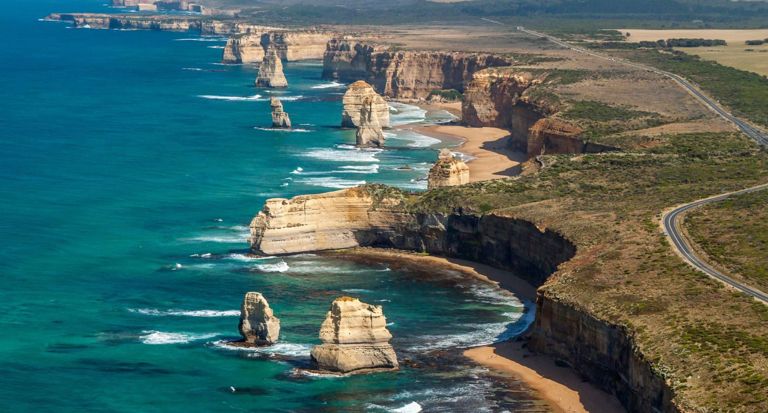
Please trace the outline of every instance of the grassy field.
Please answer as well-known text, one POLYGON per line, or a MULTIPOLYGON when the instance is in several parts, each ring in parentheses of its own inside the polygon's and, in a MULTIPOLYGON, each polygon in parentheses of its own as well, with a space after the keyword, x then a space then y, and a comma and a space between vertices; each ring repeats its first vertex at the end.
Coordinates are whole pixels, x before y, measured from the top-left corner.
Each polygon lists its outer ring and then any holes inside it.
POLYGON ((757 193, 742 195, 692 211, 686 217, 685 226, 693 242, 713 261, 729 274, 764 291, 768 291, 768 190, 757 193))

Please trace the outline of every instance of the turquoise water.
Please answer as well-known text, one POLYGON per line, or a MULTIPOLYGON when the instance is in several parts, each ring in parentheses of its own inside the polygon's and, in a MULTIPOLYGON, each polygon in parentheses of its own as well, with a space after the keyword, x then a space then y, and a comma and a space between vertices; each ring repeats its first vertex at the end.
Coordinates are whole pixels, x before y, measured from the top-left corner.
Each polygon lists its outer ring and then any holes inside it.
MULTIPOLYGON (((525 322, 521 317, 522 306, 514 297, 450 273, 426 274, 412 269, 309 255, 255 259, 246 256, 247 223, 267 198, 325 191, 370 182, 383 182, 418 191, 441 143, 409 132, 392 132, 385 151, 353 149, 354 132, 335 128, 340 121, 342 85, 320 80, 320 62, 287 63, 285 71, 291 86, 280 94, 298 132, 269 131, 269 93, 253 88, 254 67, 218 65, 224 40, 177 33, 77 30, 37 19, 53 11, 105 11, 101 1, 6 0, 0 19, 0 217, 0 328, 0 410, 5 411, 115 412, 318 411, 516 411, 536 404, 518 384, 466 363, 453 348, 491 342, 515 333, 525 322), (311 346, 318 343, 317 330, 332 299, 344 293, 384 307, 404 369, 398 372, 333 379, 303 375, 311 346), (238 306, 246 291, 264 292, 283 323, 281 343, 260 351, 239 351, 225 345, 237 337, 238 306)), ((395 122, 425 121, 425 114, 416 108, 399 105, 395 122)), ((446 120, 446 113, 428 114, 426 121, 446 120)))

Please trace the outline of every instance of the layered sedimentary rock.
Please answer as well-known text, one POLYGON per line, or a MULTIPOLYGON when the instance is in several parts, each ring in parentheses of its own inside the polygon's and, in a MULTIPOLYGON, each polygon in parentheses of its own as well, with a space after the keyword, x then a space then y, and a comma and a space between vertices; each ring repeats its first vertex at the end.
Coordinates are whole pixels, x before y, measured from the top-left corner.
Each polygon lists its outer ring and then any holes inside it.
POLYGON ((384 128, 390 127, 390 119, 389 106, 384 98, 377 94, 373 87, 364 81, 356 81, 348 86, 343 98, 342 127, 355 128, 360 125, 360 121, 361 113, 365 99, 369 98, 372 102, 371 107, 372 116, 375 116, 380 126, 384 128))
POLYGON ((395 369, 399 367, 396 355, 393 348, 389 343, 392 336, 386 327, 386 320, 381 306, 370 305, 350 297, 340 297, 333 301, 319 332, 319 337, 323 344, 314 347, 311 352, 312 360, 320 370, 345 373, 383 369, 395 369))
POLYGON ((257 87, 278 88, 283 88, 288 86, 288 83, 283 72, 282 62, 275 49, 271 47, 267 49, 267 50, 260 66, 257 78, 255 82, 257 87))
POLYGON ((271 97, 270 102, 271 107, 272 125, 275 128, 284 128, 291 129, 291 122, 288 113, 283 110, 283 106, 280 100, 276 97, 271 97))
POLYGON ((276 50, 278 54, 283 60, 290 61, 313 59, 322 59, 328 42, 336 33, 319 30, 304 30, 290 31, 282 29, 268 29, 262 32, 253 31, 247 34, 231 36, 228 40, 223 55, 223 63, 255 63, 260 62, 266 49, 272 45, 276 50))
POLYGON ((526 153, 530 158, 543 154, 604 152, 614 148, 592 143, 583 138, 583 130, 578 126, 557 117, 560 107, 534 98, 531 93, 546 78, 546 74, 535 78, 531 73, 513 68, 493 68, 480 71, 474 74, 465 91, 462 106, 462 119, 465 124, 476 127, 495 127, 510 130, 512 137, 509 141, 511 149, 526 153))
MULTIPOLYGON (((254 250, 269 253, 286 250, 288 245, 291 253, 308 252, 324 249, 366 246, 401 249, 468 260, 515 272, 535 286, 540 286, 558 271, 558 266, 574 257, 577 247, 555 231, 541 228, 529 221, 497 215, 435 214, 407 213, 397 193, 388 193, 376 185, 324 194, 268 201, 264 211, 252 223, 252 246, 254 250)), ((669 386, 637 349, 630 334, 622 327, 607 322, 549 292, 545 285, 538 290, 536 318, 529 347, 535 351, 555 356, 571 365, 582 375, 605 390, 616 395, 629 412, 679 412, 669 386)))
POLYGON ((198 32, 204 35, 227 35, 240 33, 259 32, 274 29, 235 20, 219 20, 198 16, 186 16, 159 14, 155 15, 100 14, 95 13, 52 13, 45 18, 51 20, 71 22, 74 27, 81 28, 104 29, 149 30, 184 32, 198 32))
POLYGON ((385 51, 382 47, 354 42, 342 39, 336 39, 329 42, 324 57, 323 77, 346 81, 364 80, 373 85, 376 90, 387 96, 395 98, 426 98, 432 90, 453 89, 463 92, 465 83, 471 80, 473 73, 489 67, 510 65, 509 59, 494 55, 451 52, 385 51))
POLYGON ((260 346, 273 344, 279 339, 280 325, 280 320, 274 316, 273 311, 266 300, 261 293, 255 292, 247 292, 242 303, 239 327, 239 331, 246 343, 260 346))
POLYGON ((468 166, 462 161, 454 157, 450 150, 446 149, 441 149, 438 159, 434 166, 430 170, 428 176, 428 189, 450 186, 456 186, 469 183, 470 173, 468 166))
POLYGON ((359 122, 356 133, 356 145, 359 147, 371 147, 369 146, 381 147, 384 145, 385 139, 383 132, 374 108, 374 99, 370 96, 366 96, 363 100, 360 111, 359 122))

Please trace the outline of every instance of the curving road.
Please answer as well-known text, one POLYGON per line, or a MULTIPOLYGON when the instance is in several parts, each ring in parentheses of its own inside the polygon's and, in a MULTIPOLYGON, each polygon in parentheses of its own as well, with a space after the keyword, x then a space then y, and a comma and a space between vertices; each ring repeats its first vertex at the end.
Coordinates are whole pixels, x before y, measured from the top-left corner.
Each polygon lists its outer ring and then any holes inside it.
POLYGON ((726 275, 717 270, 700 258, 693 250, 689 242, 682 233, 680 229, 684 215, 689 210, 711 203, 722 201, 732 196, 755 192, 768 189, 768 183, 739 191, 718 195, 713 197, 700 200, 680 206, 662 215, 662 222, 665 233, 681 256, 691 265, 713 278, 722 282, 768 305, 768 294, 757 289, 741 283, 726 275))
MULTIPOLYGON (((688 240, 682 235, 680 228, 684 214, 690 210, 707 204, 721 201, 732 196, 768 189, 768 183, 739 191, 727 193, 681 205, 662 215, 662 222, 665 233, 678 253, 693 267, 713 278, 726 284, 768 305, 768 294, 757 289, 739 282, 717 270, 695 254, 688 240)), ((649 66, 602 54, 583 48, 571 45, 555 37, 518 26, 517 30, 537 37, 544 38, 562 47, 601 59, 652 72, 672 79, 710 109, 737 127, 746 135, 761 145, 768 146, 768 133, 734 116, 720 106, 718 102, 708 96, 686 79, 676 74, 649 66)))
POLYGON ((580 47, 572 45, 553 36, 531 30, 518 26, 517 30, 536 37, 544 38, 562 47, 597 58, 652 72, 672 79, 710 109, 739 128, 744 133, 759 144, 764 146, 768 146, 768 133, 734 116, 722 107, 721 107, 717 101, 709 97, 697 87, 689 81, 679 75, 650 66, 641 64, 599 53, 580 47))

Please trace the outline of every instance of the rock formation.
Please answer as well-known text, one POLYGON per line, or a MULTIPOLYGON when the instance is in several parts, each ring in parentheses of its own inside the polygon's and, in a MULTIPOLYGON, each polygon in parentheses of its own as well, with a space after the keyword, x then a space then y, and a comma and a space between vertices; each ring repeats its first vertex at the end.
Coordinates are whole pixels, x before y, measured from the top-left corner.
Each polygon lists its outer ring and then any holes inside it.
POLYGON ((431 189, 440 187, 461 185, 469 183, 469 178, 470 172, 468 166, 462 161, 454 157, 449 149, 441 149, 438 159, 434 166, 430 169, 428 177, 428 188, 431 189))
POLYGON ((471 80, 474 73, 485 68, 499 66, 507 66, 511 63, 508 59, 496 55, 448 52, 393 51, 377 46, 353 42, 343 39, 335 39, 329 42, 324 57, 323 77, 348 81, 365 80, 374 86, 376 90, 387 96, 395 98, 426 98, 432 90, 453 89, 463 92, 465 83, 471 80))
POLYGON ((291 122, 288 113, 283 110, 283 106, 280 100, 276 97, 271 97, 270 102, 271 107, 272 125, 275 128, 282 128, 291 129, 291 122))
POLYGON ((541 98, 535 98, 533 93, 546 78, 546 73, 536 78, 531 73, 514 68, 492 68, 476 72, 465 90, 462 106, 462 119, 465 124, 475 127, 495 127, 511 130, 510 149, 525 153, 531 158, 542 154, 603 152, 614 149, 607 146, 591 143, 582 137, 583 130, 578 126, 557 116, 561 109, 560 105, 541 98))
POLYGON ((239 330, 246 343, 261 346, 274 344, 279 339, 280 325, 280 320, 274 316, 273 311, 266 300, 261 293, 255 292, 248 292, 245 296, 241 308, 239 330))
POLYGON ((346 373, 384 369, 391 370, 399 367, 395 352, 389 341, 392 337, 386 326, 386 319, 380 306, 375 306, 364 303, 355 298, 347 297, 340 297, 333 301, 325 319, 320 328, 319 337, 323 344, 314 347, 311 352, 312 360, 320 370, 346 373))
POLYGON ((359 122, 356 133, 356 145, 359 147, 367 147, 372 146, 381 147, 384 145, 385 139, 381 126, 374 110, 374 99, 370 96, 365 96, 363 100, 360 111, 359 122))
POLYGON ((327 43, 336 33, 320 30, 290 30, 264 27, 262 31, 253 30, 249 33, 235 35, 229 38, 225 47, 222 59, 224 63, 257 63, 262 60, 266 49, 272 46, 276 49, 278 56, 285 61, 292 61, 323 58, 327 43))
POLYGON ((372 114, 377 118, 379 125, 383 128, 390 128, 390 118, 389 107, 386 101, 380 95, 376 93, 372 86, 361 80, 350 84, 343 98, 342 127, 355 128, 360 125, 360 120, 363 103, 366 98, 370 98, 372 102, 372 114))
POLYGON ((260 66, 257 78, 255 82, 257 87, 276 88, 281 88, 289 86, 283 72, 283 68, 281 60, 274 47, 267 48, 267 50, 260 66))

